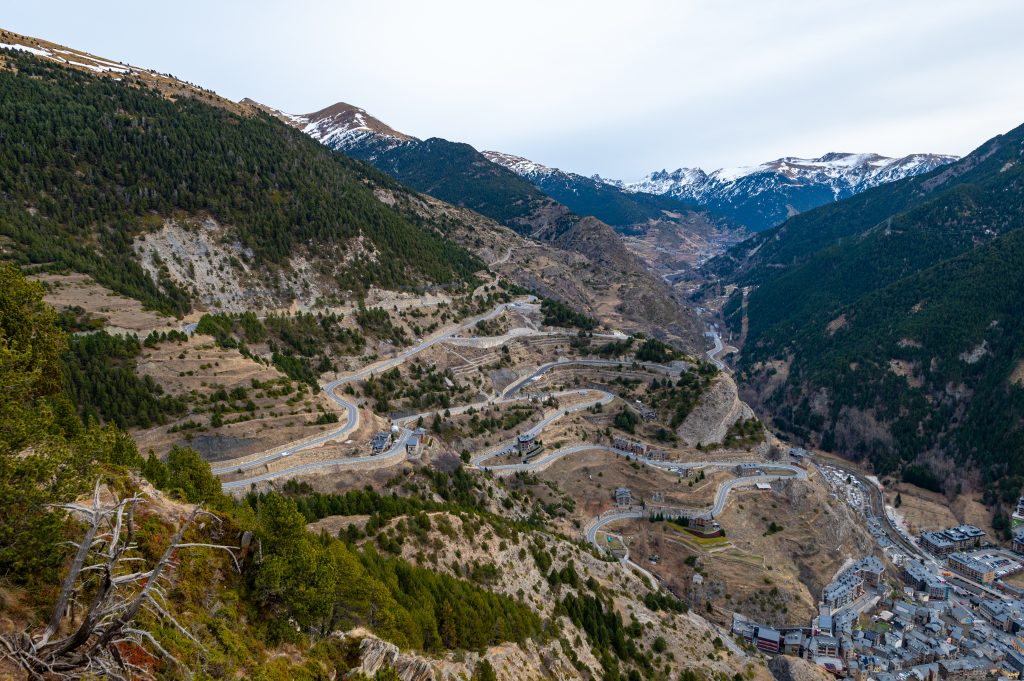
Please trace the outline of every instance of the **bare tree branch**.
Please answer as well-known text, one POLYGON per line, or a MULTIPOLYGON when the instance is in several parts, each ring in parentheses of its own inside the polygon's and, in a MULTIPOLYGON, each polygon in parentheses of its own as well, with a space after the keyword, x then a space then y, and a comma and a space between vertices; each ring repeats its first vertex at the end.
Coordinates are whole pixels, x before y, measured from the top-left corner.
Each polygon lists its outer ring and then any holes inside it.
POLYGON ((149 646, 191 676, 190 672, 159 643, 151 633, 132 624, 142 609, 171 624, 201 650, 206 650, 202 643, 177 621, 167 608, 164 587, 170 580, 178 550, 192 548, 209 548, 228 551, 236 570, 241 571, 235 547, 199 542, 183 542, 183 537, 198 517, 208 516, 218 523, 221 519, 197 506, 182 522, 157 562, 148 570, 131 569, 127 566, 145 559, 131 553, 137 548, 134 542, 134 516, 137 506, 145 501, 138 495, 106 503, 101 502, 101 484, 97 480, 89 507, 79 503, 55 505, 51 507, 79 516, 87 524, 81 542, 73 543, 75 553, 46 628, 38 634, 22 632, 0 635, 0 658, 13 660, 33 678, 74 679, 89 676, 116 679, 130 679, 153 675, 124 658, 117 646, 129 643, 145 648, 149 646), (63 638, 56 638, 63 629, 68 629, 73 620, 78 620, 77 628, 63 638), (78 598, 84 593, 92 594, 87 605, 78 598))

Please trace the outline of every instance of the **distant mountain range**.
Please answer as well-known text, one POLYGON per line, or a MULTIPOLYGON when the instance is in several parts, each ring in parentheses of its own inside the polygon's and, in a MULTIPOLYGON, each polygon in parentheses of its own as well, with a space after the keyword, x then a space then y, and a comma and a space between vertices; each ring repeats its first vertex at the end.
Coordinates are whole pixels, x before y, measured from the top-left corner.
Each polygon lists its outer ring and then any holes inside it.
MULTIPOLYGON (((978 466, 986 476, 1024 475, 1024 353, 1024 321, 1018 305, 1024 290, 1024 134, 1023 126, 990 140, 964 158, 926 173, 891 182, 796 216, 776 228, 759 233, 707 264, 706 272, 738 287, 723 311, 742 348, 740 367, 749 400, 773 413, 776 426, 834 452, 870 459, 879 474, 901 471, 906 481, 954 493, 966 467, 978 466)), ((864 173, 861 186, 883 173, 898 174, 900 166, 876 160, 877 173, 864 173)), ((1011 483, 1014 499, 1022 477, 1011 483)))
POLYGON ((662 170, 651 173, 638 182, 628 183, 598 178, 615 187, 637 193, 667 196, 689 204, 702 207, 745 226, 752 231, 760 231, 774 226, 794 215, 859 193, 867 189, 908 177, 929 172, 958 158, 954 156, 935 154, 914 154, 900 158, 891 158, 872 153, 830 153, 815 159, 787 157, 753 166, 721 169, 708 173, 699 168, 680 168, 670 172, 662 170))
POLYGON ((572 173, 501 151, 478 152, 470 147, 455 149, 457 143, 437 138, 421 140, 396 130, 358 107, 341 102, 313 113, 301 115, 273 112, 319 141, 350 156, 371 162, 408 185, 458 205, 464 205, 509 225, 530 223, 535 229, 537 215, 547 216, 540 228, 557 231, 557 221, 543 197, 492 168, 482 165, 484 159, 514 174, 577 215, 592 216, 628 235, 646 234, 652 223, 674 223, 707 238, 726 225, 759 231, 778 225, 788 217, 853 195, 879 185, 926 172, 957 159, 954 155, 916 154, 897 159, 870 153, 831 153, 815 159, 788 157, 749 167, 722 169, 708 173, 696 167, 657 171, 634 183, 572 173), (471 176, 452 182, 453 163, 466 163, 474 168, 471 176), (438 171, 441 167, 424 168, 425 159, 446 157, 444 178, 438 171), (511 192, 510 196, 495 200, 494 191, 511 192), (466 197, 490 198, 473 205, 466 197))
MULTIPOLYGON (((681 214, 694 213, 694 207, 669 195, 662 195, 628 190, 601 180, 549 167, 521 157, 496 151, 483 151, 483 155, 491 161, 508 169, 528 181, 543 192, 559 201, 578 214, 593 215, 622 232, 631 233, 646 231, 647 223, 654 221, 680 221, 681 214)), ((705 222, 714 219, 704 215, 705 222)))

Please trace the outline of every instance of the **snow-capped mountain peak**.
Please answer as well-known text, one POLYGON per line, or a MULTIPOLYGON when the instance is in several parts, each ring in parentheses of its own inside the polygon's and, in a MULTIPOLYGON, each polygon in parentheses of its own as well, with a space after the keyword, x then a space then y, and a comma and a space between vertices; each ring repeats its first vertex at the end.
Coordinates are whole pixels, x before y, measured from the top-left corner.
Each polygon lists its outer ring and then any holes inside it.
POLYGON ((956 159, 958 157, 935 154, 915 154, 901 158, 892 158, 873 153, 855 153, 831 152, 820 157, 809 159, 794 157, 785 157, 753 166, 727 167, 708 173, 699 168, 680 168, 671 172, 663 170, 651 173, 638 182, 625 184, 630 190, 651 193, 673 193, 684 187, 702 186, 708 183, 715 184, 732 183, 753 175, 764 173, 774 173, 790 179, 808 181, 834 181, 837 185, 852 188, 862 185, 871 186, 927 171, 956 159), (872 182, 875 177, 881 181, 872 182))
POLYGON ((838 200, 876 186, 933 170, 937 167, 956 160, 955 156, 932 154, 914 154, 900 158, 892 158, 873 153, 832 152, 816 158, 785 157, 753 166, 721 168, 709 173, 699 168, 679 168, 671 172, 664 170, 652 172, 638 182, 622 184, 628 191, 665 195, 706 207, 739 221, 752 229, 759 230, 778 224, 791 215, 815 207, 831 200, 838 200))
POLYGON ((396 130, 369 114, 364 109, 339 102, 316 112, 292 117, 298 127, 313 138, 332 148, 344 148, 349 140, 370 135, 393 140, 397 143, 415 139, 396 130))
POLYGON ((240 103, 258 108, 279 118, 290 125, 299 129, 314 139, 331 148, 344 151, 358 144, 372 143, 378 153, 403 143, 417 140, 416 138, 396 130, 368 113, 363 109, 343 102, 339 102, 313 113, 305 114, 292 114, 268 107, 246 97, 240 103))

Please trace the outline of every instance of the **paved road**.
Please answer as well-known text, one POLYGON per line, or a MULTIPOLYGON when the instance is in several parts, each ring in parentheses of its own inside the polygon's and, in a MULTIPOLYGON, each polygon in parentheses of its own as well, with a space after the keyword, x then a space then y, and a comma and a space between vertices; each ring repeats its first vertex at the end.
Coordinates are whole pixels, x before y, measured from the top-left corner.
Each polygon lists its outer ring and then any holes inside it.
POLYGON ((393 447, 377 456, 361 457, 349 457, 312 462, 295 466, 279 471, 274 471, 234 481, 222 483, 222 487, 225 491, 247 487, 252 484, 270 480, 284 476, 292 476, 322 468, 335 467, 357 467, 370 463, 376 466, 390 465, 404 459, 406 455, 406 444, 412 433, 404 429, 393 447))
POLYGON ((726 371, 726 367, 724 363, 716 357, 725 349, 720 336, 717 330, 713 329, 705 333, 705 335, 712 338, 714 343, 714 348, 706 352, 708 359, 721 371, 726 371))
MULTIPOLYGON (((510 330, 507 334, 501 336, 461 337, 451 337, 446 339, 445 343, 452 346, 486 348, 504 345, 515 338, 524 337, 559 337, 571 341, 576 335, 566 331, 545 331, 524 327, 518 327, 510 330)), ((593 334, 593 338, 616 340, 622 340, 629 337, 621 333, 608 333, 606 334, 593 334)), ((540 308, 535 304, 530 306, 540 308)))
POLYGON ((596 546, 599 546, 596 540, 597 532, 606 525, 615 522, 628 519, 636 519, 648 517, 648 512, 643 509, 620 512, 597 518, 586 530, 586 538, 588 542, 596 546))
MULTIPOLYGON (((578 390, 573 392, 583 395, 590 393, 594 394, 593 398, 570 406, 564 409, 560 409, 546 416, 536 424, 522 433, 536 436, 552 423, 570 414, 589 409, 598 404, 605 405, 616 399, 614 395, 608 392, 600 390, 578 390)), ((471 459, 471 463, 478 465, 483 462, 515 446, 518 436, 493 447, 471 459)), ((517 464, 521 470, 528 470, 535 462, 528 464, 517 464)), ((489 470, 505 470, 499 466, 485 468, 489 470)), ((503 398, 504 401, 513 401, 507 398, 503 398)), ((562 456, 571 452, 565 451, 562 456)))
MULTIPOLYGON (((348 383, 366 379, 373 374, 391 369, 419 353, 445 340, 474 326, 479 322, 494 318, 507 310, 532 303, 535 299, 530 295, 526 300, 500 304, 487 313, 474 317, 451 329, 438 333, 416 345, 402 351, 390 358, 377 362, 354 373, 340 377, 324 385, 322 389, 327 396, 345 410, 345 419, 341 426, 317 436, 301 440, 273 450, 255 459, 237 463, 228 462, 211 471, 216 475, 251 470, 279 460, 299 451, 319 446, 329 441, 343 438, 359 426, 358 406, 336 392, 338 388, 348 383)), ((310 470, 300 465, 285 470, 268 473, 256 477, 265 480, 291 475, 300 471, 310 470)), ((316 467, 337 464, 317 464, 316 467)), ((251 483, 257 478, 248 478, 251 483)), ((238 486, 237 481, 231 485, 238 486)))
MULTIPOLYGON (((762 468, 784 470, 791 473, 790 475, 772 474, 749 476, 735 478, 725 482, 717 489, 714 504, 697 515, 716 517, 724 510, 729 494, 738 487, 747 486, 758 483, 789 479, 806 479, 806 471, 798 467, 785 464, 764 464, 762 468)), ((597 518, 587 527, 586 534, 587 541, 597 546, 596 537, 597 532, 604 526, 617 521, 634 518, 647 518, 655 509, 644 509, 625 510, 597 518)), ((680 509, 688 512, 692 509, 680 509)))
MULTIPOLYGON (((531 374, 519 379, 511 384, 503 391, 502 396, 510 396, 519 391, 551 369, 558 367, 566 367, 574 365, 587 366, 632 366, 633 362, 627 362, 615 360, 597 359, 570 359, 560 358, 559 360, 541 365, 531 374)), ((667 374, 675 374, 680 372, 672 368, 664 365, 647 362, 638 362, 641 367, 667 374)))

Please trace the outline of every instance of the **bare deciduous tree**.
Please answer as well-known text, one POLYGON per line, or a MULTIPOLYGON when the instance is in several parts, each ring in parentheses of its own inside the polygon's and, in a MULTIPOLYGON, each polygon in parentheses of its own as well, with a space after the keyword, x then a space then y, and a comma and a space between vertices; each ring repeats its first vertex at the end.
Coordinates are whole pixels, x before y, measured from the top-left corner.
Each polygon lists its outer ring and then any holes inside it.
POLYGON ((240 569, 234 548, 222 545, 182 542, 186 532, 199 516, 217 517, 197 507, 186 516, 161 556, 151 569, 136 569, 142 558, 134 555, 134 518, 136 509, 145 500, 137 494, 125 499, 102 502, 98 480, 89 506, 73 503, 54 506, 81 518, 87 524, 84 536, 79 543, 46 628, 41 633, 23 632, 0 636, 0 656, 13 660, 33 678, 68 679, 95 676, 100 678, 125 679, 151 676, 148 671, 125 659, 122 653, 125 645, 139 646, 148 651, 154 651, 174 664, 180 663, 161 646, 154 636, 136 623, 137 616, 144 611, 171 624, 201 649, 203 645, 168 612, 164 590, 179 550, 192 547, 205 547, 228 551, 236 569, 240 569))

